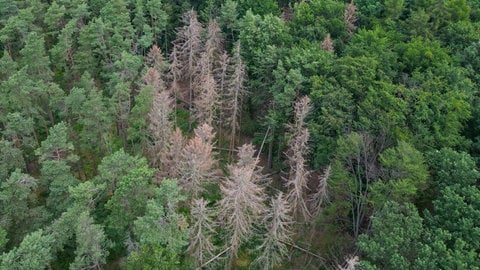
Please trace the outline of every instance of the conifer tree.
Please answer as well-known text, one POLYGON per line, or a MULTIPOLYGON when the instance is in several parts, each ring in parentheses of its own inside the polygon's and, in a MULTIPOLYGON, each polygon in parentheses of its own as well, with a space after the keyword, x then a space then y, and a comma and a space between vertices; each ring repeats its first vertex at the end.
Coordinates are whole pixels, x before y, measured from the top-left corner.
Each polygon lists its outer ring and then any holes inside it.
POLYGON ((288 161, 290 168, 288 179, 286 179, 286 186, 288 189, 287 199, 291 205, 293 214, 297 217, 300 215, 304 218, 310 216, 305 199, 307 186, 310 173, 306 168, 306 155, 308 152, 308 146, 309 132, 305 125, 305 119, 310 109, 310 99, 306 96, 297 101, 295 104, 295 119, 293 125, 290 125, 290 131, 292 135, 292 138, 289 144, 289 148, 287 153, 288 161))
POLYGON ((263 222, 266 227, 266 232, 262 243, 259 248, 261 253, 256 262, 265 270, 274 268, 274 267, 279 265, 288 253, 287 245, 290 241, 292 232, 291 231, 292 219, 290 213, 291 210, 288 203, 281 192, 276 197, 271 199, 271 207, 265 216, 263 222))
POLYGON ((225 100, 223 107, 226 112, 224 113, 227 121, 227 129, 231 130, 230 135, 230 150, 234 149, 242 111, 242 103, 243 99, 246 94, 245 88, 246 76, 246 68, 241 56, 241 47, 239 41, 234 48, 234 53, 232 58, 231 58, 230 75, 228 79, 227 87, 225 95, 225 100))
POLYGON ((259 184, 264 178, 260 171, 258 164, 259 160, 254 157, 255 150, 251 144, 246 144, 238 148, 238 160, 236 164, 228 166, 229 174, 221 186, 222 198, 219 203, 219 218, 227 233, 226 247, 229 248, 229 252, 230 265, 236 259, 239 248, 253 233, 253 228, 261 219, 262 214, 266 211, 264 206, 265 196, 263 188, 259 184))
POLYGON ((211 237, 214 232, 212 216, 211 210, 207 206, 208 202, 202 198, 193 201, 191 212, 192 218, 192 224, 190 230, 190 244, 187 251, 190 255, 196 259, 196 266, 198 267, 202 266, 206 259, 213 257, 215 249, 215 247, 212 242, 211 237))
POLYGON ((194 197, 198 197, 203 190, 203 187, 205 183, 212 181, 215 176, 214 171, 214 167, 216 164, 216 160, 214 159, 213 146, 213 139, 215 135, 211 126, 207 124, 203 124, 195 129, 195 137, 189 141, 182 151, 182 160, 180 164, 180 184, 194 197))
POLYGON ((77 269, 101 269, 106 262, 106 258, 108 255, 107 246, 108 248, 108 241, 101 226, 93 223, 94 221, 87 211, 79 216, 75 230, 77 246, 75 252, 76 256, 74 262, 70 265, 70 269, 74 270, 77 269))
POLYGON ((160 167, 161 163, 162 156, 166 153, 172 132, 172 124, 169 118, 172 111, 172 104, 173 102, 167 91, 163 91, 154 93, 153 101, 150 113, 149 114, 149 131, 151 138, 151 144, 152 144, 149 148, 149 154, 155 167, 160 167))
POLYGON ((188 97, 189 110, 192 111, 193 106, 194 94, 193 90, 196 71, 196 65, 200 57, 200 54, 202 50, 202 43, 201 36, 203 29, 202 25, 198 21, 197 14, 193 9, 184 14, 182 18, 185 25, 177 32, 177 37, 173 42, 175 48, 174 52, 177 54, 172 57, 174 58, 178 58, 178 62, 182 69, 182 79, 184 80, 186 87, 185 91, 187 94, 183 95, 188 97))

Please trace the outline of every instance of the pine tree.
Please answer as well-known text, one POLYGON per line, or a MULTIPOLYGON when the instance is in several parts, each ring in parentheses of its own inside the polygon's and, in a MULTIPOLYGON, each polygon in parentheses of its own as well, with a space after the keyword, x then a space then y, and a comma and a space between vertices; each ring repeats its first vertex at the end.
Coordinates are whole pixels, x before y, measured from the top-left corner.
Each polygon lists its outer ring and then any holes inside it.
POLYGON ((234 48, 234 54, 231 60, 231 64, 230 69, 231 74, 228 79, 227 87, 223 107, 226 112, 224 113, 227 121, 227 130, 231 130, 230 135, 230 148, 232 151, 235 147, 236 138, 242 111, 242 103, 243 99, 246 94, 245 87, 246 78, 246 74, 245 65, 241 57, 241 47, 239 41, 234 48))
POLYGON ((357 21, 356 15, 357 9, 353 1, 353 0, 351 2, 347 4, 344 13, 344 21, 346 25, 346 30, 349 35, 353 34, 357 27, 355 25, 356 19, 357 21))
POLYGON ((163 155, 165 156, 172 132, 172 124, 169 118, 172 111, 172 105, 173 101, 169 95, 167 91, 163 91, 154 93, 153 101, 150 113, 149 114, 149 132, 151 139, 152 146, 151 144, 148 151, 154 166, 160 168, 163 155))
POLYGON ((288 189, 287 199, 292 207, 293 214, 297 217, 300 215, 304 218, 306 218, 310 215, 305 200, 307 186, 310 173, 306 168, 306 155, 308 152, 308 146, 309 132, 305 125, 305 119, 310 109, 310 99, 306 96, 295 102, 295 121, 290 127, 292 138, 289 144, 289 148, 287 153, 288 161, 290 168, 288 179, 286 179, 286 186, 288 189))
POLYGON ((192 223, 190 230, 190 244, 187 250, 187 252, 191 254, 192 257, 196 259, 196 267, 202 266, 206 259, 214 256, 215 247, 211 240, 211 236, 214 232, 212 216, 211 210, 207 206, 208 202, 202 198, 193 201, 192 207, 191 211, 192 223))
POLYGON ((183 15, 182 19, 185 25, 185 26, 178 31, 177 37, 173 42, 175 48, 174 52, 178 55, 171 56, 176 59, 182 68, 182 79, 184 80, 186 87, 186 94, 183 96, 188 96, 188 101, 190 112, 192 112, 194 97, 193 86, 194 88, 194 81, 196 73, 196 65, 200 57, 200 54, 202 50, 202 43, 201 36, 203 29, 202 25, 198 21, 196 12, 192 10, 183 15))
POLYGON ((258 159, 254 157, 255 150, 251 144, 246 144, 239 147, 238 156, 239 159, 235 165, 228 165, 229 175, 221 185, 222 197, 219 203, 219 217, 227 233, 227 240, 226 245, 229 250, 230 264, 236 259, 239 248, 253 233, 254 226, 260 222, 262 214, 266 212, 264 207, 265 195, 263 189, 259 183, 265 178, 261 173, 261 168, 258 167, 258 159))
POLYGON ((106 262, 106 258, 109 252, 107 250, 108 246, 108 242, 101 226, 93 223, 95 222, 88 212, 83 212, 78 218, 77 224, 75 230, 77 246, 75 252, 76 256, 74 262, 70 265, 70 269, 74 270, 77 269, 100 269, 106 262))
POLYGON ((281 192, 276 197, 271 199, 271 207, 265 216, 263 222, 267 229, 262 243, 258 249, 260 250, 261 254, 256 261, 264 270, 273 269, 274 267, 279 265, 288 253, 287 244, 291 239, 291 229, 292 221, 290 213, 291 210, 288 203, 281 192))
POLYGON ((334 53, 334 48, 330 33, 327 33, 327 34, 324 40, 322 41, 321 46, 323 50, 332 53, 334 53))
POLYGON ((188 194, 192 194, 193 197, 197 197, 202 194, 204 184, 215 179, 214 168, 216 162, 213 151, 213 139, 215 135, 211 126, 207 124, 203 124, 194 130, 195 136, 187 144, 182 151, 182 162, 176 166, 180 166, 180 184, 187 190, 188 194))

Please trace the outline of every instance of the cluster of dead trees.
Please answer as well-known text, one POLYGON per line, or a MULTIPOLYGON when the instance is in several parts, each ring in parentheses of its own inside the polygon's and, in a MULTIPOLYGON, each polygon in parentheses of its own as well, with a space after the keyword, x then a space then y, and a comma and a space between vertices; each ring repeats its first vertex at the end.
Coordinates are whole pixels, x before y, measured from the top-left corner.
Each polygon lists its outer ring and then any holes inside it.
POLYGON ((147 153, 153 166, 158 169, 159 182, 163 177, 176 178, 188 197, 191 216, 190 246, 187 251, 196 259, 197 267, 205 266, 226 254, 228 265, 233 265, 243 243, 255 236, 263 241, 258 247, 260 256, 254 261, 267 270, 278 264, 287 256, 293 233, 292 228, 293 222, 307 220, 320 206, 326 195, 326 183, 328 176, 322 178, 318 192, 308 192, 309 172, 306 167, 309 133, 304 121, 310 109, 308 97, 300 98, 295 104, 295 121, 290 125, 291 141, 287 155, 290 171, 284 179, 285 187, 283 191, 278 190, 268 198, 270 180, 262 173, 263 169, 259 164, 259 155, 251 143, 238 146, 236 162, 227 166, 224 173, 215 151, 215 141, 219 136, 228 137, 230 151, 235 149, 245 89, 246 71, 240 55, 240 43, 235 44, 231 57, 225 51, 220 29, 214 20, 210 21, 206 30, 198 21, 196 13, 191 11, 183 16, 185 26, 179 29, 168 64, 158 46, 153 46, 146 59, 147 70, 144 76, 144 83, 153 89, 150 110, 148 117, 148 142, 147 153), (192 138, 187 138, 177 126, 175 116, 178 109, 186 109, 190 112, 189 126, 194 128, 192 138), (205 198, 205 188, 212 184, 220 188, 222 198, 214 204, 205 198), (214 246, 214 239, 222 238, 223 248, 214 246), (315 195, 309 198, 308 193, 315 195))

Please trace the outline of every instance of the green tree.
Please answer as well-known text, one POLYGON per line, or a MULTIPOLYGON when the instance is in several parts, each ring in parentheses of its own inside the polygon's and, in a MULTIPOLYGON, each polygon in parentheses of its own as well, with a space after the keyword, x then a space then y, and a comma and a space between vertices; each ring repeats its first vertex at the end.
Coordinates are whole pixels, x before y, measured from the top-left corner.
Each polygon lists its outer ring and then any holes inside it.
POLYGON ((107 225, 106 231, 117 247, 114 248, 122 250, 125 242, 133 228, 134 222, 136 218, 144 215, 146 210, 148 198, 152 195, 152 188, 151 184, 155 170, 149 169, 145 159, 141 159, 139 163, 120 177, 117 187, 110 198, 104 206, 109 212, 106 219, 107 225))
POLYGON ((26 236, 19 247, 14 248, 7 253, 3 253, 0 257, 0 267, 3 269, 23 269, 27 270, 42 269, 46 268, 51 262, 53 258, 53 254, 51 248, 51 246, 54 240, 52 236, 46 233, 42 230, 38 230, 26 236))
POLYGON ((76 254, 75 261, 70 265, 70 269, 101 268, 106 262, 108 242, 101 226, 94 223, 88 212, 83 212, 78 218, 76 229, 76 239, 77 245, 75 253, 76 254))
POLYGON ((0 189, 0 210, 1 216, 0 221, 0 225, 8 234, 10 246, 15 246, 19 244, 25 235, 35 229, 39 228, 48 217, 48 216, 43 207, 38 206, 35 193, 38 189, 38 185, 37 180, 29 175, 21 173, 22 172, 18 169, 11 174, 9 178, 1 182, 0 189))
POLYGON ((181 259, 183 253, 188 244, 189 231, 187 227, 186 217, 178 212, 177 206, 179 202, 187 198, 180 194, 180 189, 176 180, 164 179, 156 190, 155 197, 149 200, 146 207, 146 211, 144 216, 138 218, 135 222, 134 232, 138 245, 138 250, 129 256, 129 268, 134 268, 140 266, 150 269, 154 268, 159 269, 180 269, 187 266, 181 259))
POLYGON ((370 235, 361 235, 357 243, 360 250, 364 255, 360 264, 361 269, 420 269, 413 267, 422 247, 421 238, 424 233, 423 221, 414 205, 408 203, 403 205, 393 202, 387 202, 381 210, 372 217, 372 226, 370 235))

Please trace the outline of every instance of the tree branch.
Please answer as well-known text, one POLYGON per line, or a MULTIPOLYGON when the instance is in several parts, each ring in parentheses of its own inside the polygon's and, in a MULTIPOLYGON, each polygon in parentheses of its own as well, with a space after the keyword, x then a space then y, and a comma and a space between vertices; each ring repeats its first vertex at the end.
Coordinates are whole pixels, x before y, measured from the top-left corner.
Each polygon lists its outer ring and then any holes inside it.
POLYGON ((209 260, 199 267, 198 266, 197 270, 201 270, 201 269, 209 264, 225 253, 229 250, 230 250, 231 247, 229 247, 227 248, 209 260))

